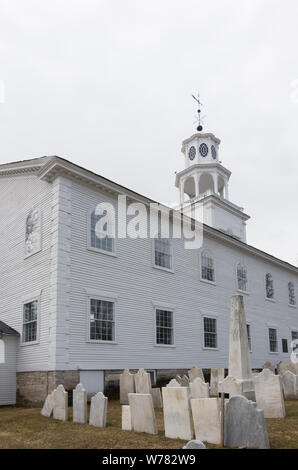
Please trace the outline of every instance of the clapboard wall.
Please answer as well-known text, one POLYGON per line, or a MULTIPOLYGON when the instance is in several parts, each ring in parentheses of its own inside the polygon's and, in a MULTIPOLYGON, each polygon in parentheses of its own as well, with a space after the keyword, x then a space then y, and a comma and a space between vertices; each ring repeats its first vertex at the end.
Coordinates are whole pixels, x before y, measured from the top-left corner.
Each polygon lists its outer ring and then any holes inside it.
POLYGON ((3 342, 0 346, 1 347, 0 362, 0 406, 5 405, 12 405, 16 403, 16 379, 17 357, 17 349, 19 338, 16 336, 8 336, 4 335, 0 341, 3 342), (5 357, 3 359, 2 353, 5 357))

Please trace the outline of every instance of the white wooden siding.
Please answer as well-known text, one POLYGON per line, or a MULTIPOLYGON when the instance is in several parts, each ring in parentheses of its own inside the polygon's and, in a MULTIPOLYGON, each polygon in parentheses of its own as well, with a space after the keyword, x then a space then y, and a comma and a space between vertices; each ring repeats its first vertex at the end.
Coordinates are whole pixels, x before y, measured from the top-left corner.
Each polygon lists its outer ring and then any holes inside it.
POLYGON ((17 346, 19 339, 15 336, 8 336, 4 335, 3 339, 5 346, 5 362, 0 364, 0 406, 5 405, 11 405, 16 403, 16 384, 17 346))

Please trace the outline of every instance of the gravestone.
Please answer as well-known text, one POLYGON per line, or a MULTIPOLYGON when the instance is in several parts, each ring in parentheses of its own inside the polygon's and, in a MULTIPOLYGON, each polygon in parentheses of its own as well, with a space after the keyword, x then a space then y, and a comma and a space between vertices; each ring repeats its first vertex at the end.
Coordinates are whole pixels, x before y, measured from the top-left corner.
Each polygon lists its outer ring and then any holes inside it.
POLYGON ((53 413, 54 403, 54 390, 47 395, 47 396, 40 414, 46 417, 51 417, 52 413, 53 413))
POLYGON ((203 442, 202 442, 199 440, 191 440, 182 448, 185 449, 206 449, 206 447, 203 442))
POLYGON ((135 391, 135 383, 134 374, 131 374, 128 369, 125 369, 121 375, 120 376, 120 404, 124 405, 128 405, 128 393, 134 393, 135 391))
POLYGON ((264 414, 263 410, 258 409, 256 403, 248 400, 245 396, 235 396, 230 398, 226 406, 225 411, 224 436, 224 444, 228 447, 239 447, 261 449, 268 449, 270 448, 266 425, 264 414))
MULTIPOLYGON (((248 399, 255 400, 255 393, 252 373, 247 331, 247 327, 245 314, 243 296, 241 295, 235 295, 231 297, 230 325, 229 342, 229 372, 228 377, 231 377, 237 381, 242 383, 240 393, 248 398, 248 399)), ((224 379, 221 383, 222 387, 230 383, 224 379)), ((221 388, 225 393, 229 393, 225 388, 221 388)))
POLYGON ((236 379, 230 376, 227 376, 223 381, 218 383, 218 389, 219 393, 224 393, 229 394, 230 397, 238 395, 244 395, 243 387, 244 383, 243 381, 239 380, 236 379))
POLYGON ((262 369, 269 369, 274 375, 275 373, 275 366, 269 361, 267 361, 263 364, 262 369))
POLYGON ((148 373, 143 369, 139 369, 139 370, 135 375, 134 373, 135 385, 135 392, 138 394, 151 394, 151 383, 150 374, 148 373))
POLYGON ((194 430, 196 439, 213 444, 221 444, 221 419, 220 400, 217 398, 200 398, 198 399, 191 399, 191 406, 194 425, 194 430))
POLYGON ((283 395, 282 390, 282 386, 281 379, 279 375, 274 375, 270 369, 264 369, 258 376, 254 377, 255 390, 257 406, 264 411, 265 418, 285 418, 285 408, 283 395))
POLYGON ((225 371, 224 368, 212 368, 210 374, 210 395, 213 396, 217 396, 219 391, 218 388, 219 381, 220 382, 224 380, 225 371))
POLYGON ((161 408, 163 407, 162 403, 162 399, 161 392, 160 388, 153 388, 152 390, 151 388, 151 393, 153 401, 153 404, 154 408, 161 408))
POLYGON ((191 382, 189 386, 190 390, 190 397, 191 399, 202 398, 209 398, 210 394, 209 393, 209 384, 202 381, 202 379, 197 377, 198 378, 195 378, 193 382, 191 382))
POLYGON ((178 387, 180 386, 179 382, 175 379, 171 379, 171 381, 165 386, 170 387, 178 387))
POLYGON ((186 440, 191 440, 193 437, 193 428, 189 396, 189 389, 186 387, 163 387, 162 390, 165 436, 171 438, 176 438, 186 440))
POLYGON ((142 432, 154 435, 158 433, 154 409, 153 405, 152 394, 146 394, 130 393, 128 396, 131 415, 132 430, 136 432, 142 432))
POLYGON ((97 427, 106 427, 107 410, 108 402, 108 398, 104 396, 103 392, 99 392, 91 398, 91 403, 89 420, 89 424, 94 426, 97 427))
POLYGON ((292 372, 293 374, 298 375, 298 364, 290 362, 291 363, 287 363, 283 361, 282 361, 277 364, 277 374, 281 376, 288 371, 292 372))
POLYGON ((285 399, 298 399, 298 375, 293 374, 292 372, 288 370, 282 376, 282 383, 285 399))
POLYGON ((122 405, 122 430, 127 430, 131 431, 132 429, 131 413, 129 405, 122 405))
POLYGON ((54 402, 53 415, 54 419, 66 421, 68 420, 68 394, 65 390, 63 386, 64 385, 59 385, 54 391, 54 402))
POLYGON ((82 384, 78 383, 76 387, 73 392, 73 422, 80 423, 84 424, 87 423, 87 393, 82 384))
POLYGON ((198 368, 199 367, 193 366, 192 366, 191 370, 188 371, 188 374, 190 382, 193 382, 195 378, 201 378, 202 381, 205 382, 204 373, 203 375, 203 370, 198 368))

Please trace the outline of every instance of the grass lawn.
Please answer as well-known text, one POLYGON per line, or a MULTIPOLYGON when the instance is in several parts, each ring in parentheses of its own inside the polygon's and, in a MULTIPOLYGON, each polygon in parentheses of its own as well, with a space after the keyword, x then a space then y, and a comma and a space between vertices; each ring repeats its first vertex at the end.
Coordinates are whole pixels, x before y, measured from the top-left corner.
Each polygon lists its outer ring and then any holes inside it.
MULTIPOLYGON (((70 409, 69 421, 66 423, 41 416, 39 408, 12 407, 0 407, 0 449, 33 448, 38 449, 47 448, 66 449, 70 448, 99 449, 180 449, 186 441, 165 438, 164 433, 162 410, 156 410, 157 423, 159 432, 157 436, 121 430, 121 407, 118 400, 109 400, 108 407, 107 428, 96 428, 92 426, 72 423, 72 410, 70 409)), ((273 419, 267 420, 267 426, 271 448, 298 448, 298 401, 286 401, 287 418, 283 419, 273 419)), ((207 448, 217 448, 208 443, 207 448)))

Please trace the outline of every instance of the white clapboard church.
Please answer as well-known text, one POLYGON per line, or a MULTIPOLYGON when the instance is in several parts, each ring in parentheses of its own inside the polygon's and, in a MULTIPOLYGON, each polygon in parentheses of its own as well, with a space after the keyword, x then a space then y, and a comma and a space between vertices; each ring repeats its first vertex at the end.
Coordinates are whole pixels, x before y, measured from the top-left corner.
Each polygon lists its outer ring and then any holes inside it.
POLYGON ((210 133, 200 132, 183 141, 182 151, 186 167, 176 175, 176 185, 180 192, 180 204, 187 207, 191 204, 204 209, 204 244, 196 250, 185 248, 184 241, 178 238, 101 238, 97 236, 95 207, 101 202, 111 202, 116 208, 119 195, 125 195, 128 201, 149 205, 152 201, 146 197, 62 158, 52 156, 0 165, 0 320, 5 325, 4 332, 14 332, 10 347, 7 340, 0 342, 0 363, 16 359, 17 397, 32 401, 42 401, 50 390, 61 383, 70 391, 80 380, 90 393, 105 390, 108 394, 116 384, 121 370, 144 368, 151 372, 152 381, 159 384, 195 365, 203 368, 228 367, 229 310, 230 296, 241 293, 245 303, 252 367, 259 369, 266 360, 276 364, 281 360, 290 361, 290 341, 298 336, 298 311, 296 299, 298 286, 298 268, 248 244, 246 238, 246 224, 249 218, 243 209, 229 199, 228 185, 231 173, 219 160, 220 140, 210 133))

